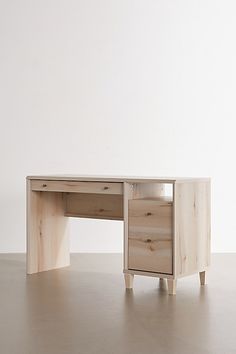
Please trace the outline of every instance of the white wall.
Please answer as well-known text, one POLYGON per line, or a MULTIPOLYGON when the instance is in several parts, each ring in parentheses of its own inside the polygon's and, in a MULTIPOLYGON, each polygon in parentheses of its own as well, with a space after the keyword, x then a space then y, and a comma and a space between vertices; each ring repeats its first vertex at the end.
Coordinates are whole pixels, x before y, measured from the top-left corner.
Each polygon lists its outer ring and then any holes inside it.
MULTIPOLYGON (((235 161, 236 141, 235 137, 236 59, 236 24, 235 17, 236 3, 232 0, 65 0, 0 0, 0 188, 0 252, 25 252, 25 175, 32 174, 73 173, 88 174, 212 176, 212 251, 236 252, 235 217, 235 161)), ((72 223, 71 251, 121 251, 122 239, 122 222, 79 220, 75 219, 72 223)))

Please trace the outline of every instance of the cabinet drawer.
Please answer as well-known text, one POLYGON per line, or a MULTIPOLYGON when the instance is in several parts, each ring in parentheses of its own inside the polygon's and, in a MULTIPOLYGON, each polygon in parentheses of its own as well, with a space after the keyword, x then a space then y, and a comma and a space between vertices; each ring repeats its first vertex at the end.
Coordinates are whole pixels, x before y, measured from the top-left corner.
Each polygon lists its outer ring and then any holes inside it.
POLYGON ((122 183, 116 183, 94 182, 88 182, 66 181, 59 181, 37 180, 31 180, 31 189, 34 191, 39 191, 62 192, 69 192, 82 193, 105 194, 123 194, 123 187, 122 183))
POLYGON ((172 214, 173 212, 172 203, 158 200, 140 200, 129 200, 129 212, 128 227, 129 231, 128 240, 128 265, 129 269, 161 273, 172 274, 172 249, 173 239, 172 214))

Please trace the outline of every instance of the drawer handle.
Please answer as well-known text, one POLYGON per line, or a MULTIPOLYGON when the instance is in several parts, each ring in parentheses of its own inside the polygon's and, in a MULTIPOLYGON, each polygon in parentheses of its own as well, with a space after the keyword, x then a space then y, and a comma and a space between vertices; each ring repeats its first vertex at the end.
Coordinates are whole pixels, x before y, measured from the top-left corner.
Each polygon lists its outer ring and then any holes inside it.
POLYGON ((110 188, 106 186, 105 185, 104 190, 108 190, 110 188))
POLYGON ((147 212, 146 215, 147 216, 151 216, 153 214, 151 212, 147 212))
POLYGON ((102 208, 98 210, 100 211, 98 212, 104 212, 104 209, 102 208))
POLYGON ((46 187, 47 187, 47 184, 44 184, 41 186, 46 187))
POLYGON ((148 238, 146 241, 146 243, 151 243, 152 241, 152 240, 148 238))

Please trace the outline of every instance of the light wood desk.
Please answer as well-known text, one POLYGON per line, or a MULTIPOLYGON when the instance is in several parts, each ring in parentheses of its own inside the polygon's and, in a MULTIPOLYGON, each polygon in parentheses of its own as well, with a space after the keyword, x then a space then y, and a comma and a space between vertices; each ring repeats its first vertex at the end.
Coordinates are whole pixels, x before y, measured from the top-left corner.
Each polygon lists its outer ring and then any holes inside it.
POLYGON ((67 266, 70 264, 69 239, 67 224, 68 217, 96 218, 101 219, 124 220, 124 273, 126 288, 132 288, 134 274, 163 278, 167 278, 169 294, 175 294, 177 278, 199 272, 201 285, 205 284, 205 272, 210 263, 210 178, 150 178, 78 176, 28 176, 27 181, 27 273, 30 274, 67 266))

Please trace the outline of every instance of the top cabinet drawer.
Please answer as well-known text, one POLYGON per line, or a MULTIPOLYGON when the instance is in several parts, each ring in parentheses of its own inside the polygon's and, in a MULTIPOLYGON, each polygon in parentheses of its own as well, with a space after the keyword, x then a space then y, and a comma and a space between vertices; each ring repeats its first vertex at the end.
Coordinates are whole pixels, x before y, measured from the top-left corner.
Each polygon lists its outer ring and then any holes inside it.
POLYGON ((123 194, 123 187, 122 183, 90 182, 65 181, 32 180, 31 183, 31 189, 34 191, 62 192, 88 193, 107 194, 123 194))

